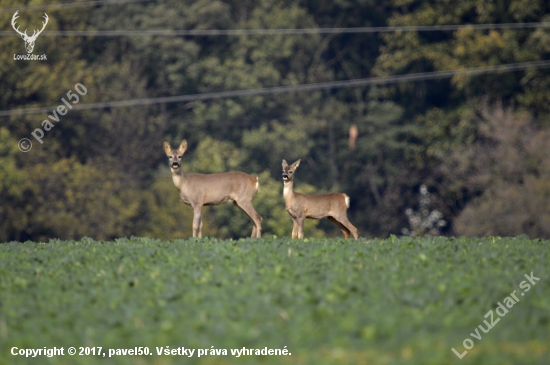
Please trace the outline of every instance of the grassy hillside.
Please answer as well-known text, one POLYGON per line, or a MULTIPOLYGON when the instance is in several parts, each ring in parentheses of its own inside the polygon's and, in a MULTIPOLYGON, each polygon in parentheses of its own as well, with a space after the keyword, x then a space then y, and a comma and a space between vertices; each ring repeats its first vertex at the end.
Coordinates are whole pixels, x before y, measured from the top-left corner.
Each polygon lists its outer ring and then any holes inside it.
POLYGON ((112 243, 92 240, 13 243, 0 244, 0 364, 322 364, 545 364, 550 355, 550 284, 549 279, 550 241, 532 240, 526 237, 469 239, 428 238, 420 239, 391 237, 386 240, 367 240, 313 239, 301 241, 273 238, 259 240, 219 241, 214 239, 162 241, 145 238, 118 239, 112 243), (12 347, 20 349, 64 348, 64 356, 28 358, 11 355, 12 347), (289 355, 231 355, 231 349, 286 349, 289 355), (151 356, 109 356, 109 350, 147 347, 151 356), (191 358, 186 355, 157 355, 157 350, 182 348, 195 350, 191 358), (494 327, 485 334, 478 326, 487 327, 483 321, 490 310, 493 314, 494 327), (101 355, 78 355, 84 347, 101 355), (77 356, 67 355, 70 346, 76 347, 77 356), (464 355, 460 361, 451 348, 464 355), (532 272, 531 283, 524 275, 532 272), (465 355, 464 344, 471 347, 465 355), (519 299, 510 301, 512 293, 519 299))

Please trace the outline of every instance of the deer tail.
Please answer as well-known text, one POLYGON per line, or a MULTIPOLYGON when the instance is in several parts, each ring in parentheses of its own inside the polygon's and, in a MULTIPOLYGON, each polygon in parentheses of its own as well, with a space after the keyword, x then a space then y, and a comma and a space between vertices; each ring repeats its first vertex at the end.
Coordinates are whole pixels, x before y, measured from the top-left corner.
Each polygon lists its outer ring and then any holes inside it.
POLYGON ((350 206, 350 199, 348 195, 344 194, 343 194, 345 199, 346 207, 349 208, 350 206))

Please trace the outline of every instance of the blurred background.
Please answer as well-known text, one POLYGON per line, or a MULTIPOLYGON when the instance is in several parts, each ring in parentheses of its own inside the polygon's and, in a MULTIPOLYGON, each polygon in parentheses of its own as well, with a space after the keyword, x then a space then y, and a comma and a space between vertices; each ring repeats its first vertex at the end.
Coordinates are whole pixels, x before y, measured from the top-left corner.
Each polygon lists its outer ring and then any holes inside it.
MULTIPOLYGON (((550 70, 542 64, 483 74, 457 73, 448 77, 431 78, 437 71, 464 70, 548 60, 550 47, 550 3, 542 0, 466 0, 462 1, 370 0, 244 0, 84 1, 0 1, 0 241, 95 238, 104 239, 133 235, 167 239, 191 236, 192 210, 181 202, 172 181, 161 141, 166 139, 175 147, 184 137, 190 144, 184 159, 184 171, 205 173, 239 170, 261 177, 261 188, 253 203, 264 219, 264 235, 290 236, 292 225, 282 198, 281 160, 302 160, 295 182, 296 190, 308 193, 345 192, 352 198, 348 216, 363 237, 385 237, 389 235, 528 235, 532 237, 550 238, 550 70), (380 83, 223 98, 162 103, 137 102, 134 106, 71 110, 45 134, 41 145, 31 135, 72 90, 78 82, 87 88, 77 105, 373 78, 423 73, 415 81, 404 77, 391 84, 380 83), (11 19, 19 10, 18 26, 29 34, 42 26, 44 12, 50 17, 46 29, 37 39, 33 54, 47 56, 47 61, 14 61, 14 55, 26 55, 23 39, 12 29, 11 19), (160 30, 216 30, 290 29, 286 34, 227 34, 153 33, 160 30), (298 32, 303 29, 360 28, 355 32, 298 32), (28 153, 20 152, 17 141, 28 137, 34 145, 28 153), (52 106, 51 110, 31 114, 19 110, 52 106), (497 29, 473 26, 481 24, 505 24, 497 29), (426 31, 401 26, 435 26, 426 31), (385 32, 364 27, 387 27, 385 32)), ((204 208, 204 234, 224 238, 249 237, 252 225, 244 214, 230 204, 204 208)), ((305 236, 340 236, 340 231, 326 220, 309 222, 305 236)))

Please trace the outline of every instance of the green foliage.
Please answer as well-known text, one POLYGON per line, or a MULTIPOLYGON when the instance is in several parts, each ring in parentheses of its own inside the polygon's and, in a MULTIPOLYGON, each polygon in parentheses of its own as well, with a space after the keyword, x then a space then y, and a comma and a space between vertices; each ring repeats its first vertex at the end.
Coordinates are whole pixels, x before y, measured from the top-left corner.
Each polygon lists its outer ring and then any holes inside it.
MULTIPOLYGON (((508 181, 501 170, 489 169, 491 176, 482 183, 475 181, 476 170, 456 162, 456 154, 484 144, 477 112, 481 103, 513 106, 513 113, 529 113, 537 133, 547 134, 550 75, 546 68, 490 75, 466 76, 385 86, 303 92, 69 112, 27 155, 14 150, 17 140, 28 137, 50 113, 3 117, 0 141, 0 200, 0 237, 9 240, 92 237, 97 239, 146 234, 161 238, 188 237, 190 215, 166 180, 165 159, 160 146, 163 138, 175 143, 186 137, 193 151, 184 167, 194 172, 238 170, 261 176, 263 188, 254 201, 264 218, 264 233, 279 236, 290 230, 280 191, 280 160, 304 160, 299 176, 301 188, 311 183, 311 192, 345 191, 351 198, 349 217, 363 235, 385 237, 407 226, 406 208, 417 209, 416 192, 423 183, 432 193, 432 206, 450 221, 441 234, 520 234, 548 237, 546 210, 534 197, 547 197, 548 174, 532 165, 543 160, 535 152, 518 152, 525 169, 516 169, 517 181, 508 181), (501 207, 482 231, 475 227, 475 222, 493 206, 501 207), (55 171, 49 178, 68 179, 58 186, 48 181, 49 170, 55 171), (353 149, 350 141, 350 130, 359 130, 353 149), (516 190, 518 199, 506 200, 516 190)), ((300 84, 475 67, 548 59, 550 55, 550 33, 545 29, 476 30, 467 28, 457 31, 324 34, 200 36, 127 36, 121 37, 39 36, 34 53, 49 56, 45 62, 14 61, 12 55, 24 53, 23 42, 17 35, 0 37, 1 110, 54 106, 79 82, 89 90, 79 103, 105 102, 300 84)), ((339 1, 267 1, 160 0, 154 2, 106 3, 77 7, 54 7, 41 0, 31 4, 46 8, 20 8, 20 26, 32 29, 45 11, 50 18, 46 31, 250 29, 306 28, 540 22, 548 20, 550 6, 542 1, 447 1, 392 0, 381 5, 371 0, 339 1)), ((223 238, 248 237, 251 228, 247 218, 230 206, 204 208, 207 235, 223 238)), ((339 234, 328 221, 310 222, 310 236, 339 234)), ((12 12, 0 13, 0 24, 9 31, 12 12)), ((5 9, 21 6, 12 0, 2 2, 5 9)))
POLYGON ((123 235, 126 230, 137 228, 128 226, 139 222, 139 214, 140 198, 137 191, 133 189, 134 183, 130 180, 117 179, 116 174, 103 171, 99 168, 89 165, 83 165, 74 159, 64 159, 54 164, 36 164, 30 171, 30 177, 25 182, 25 192, 33 202, 33 209, 27 208, 29 222, 28 229, 25 233, 36 237, 41 241, 47 241, 51 236, 69 238, 76 238, 92 234, 105 239, 111 239, 123 235))
POLYGON ((189 147, 182 161, 182 170, 186 173, 216 173, 228 171, 232 171, 243 163, 249 156, 243 150, 239 150, 233 143, 226 141, 219 141, 207 136, 205 139, 201 140, 194 151, 189 147))
POLYGON ((103 350, 146 346, 155 354, 147 357, 120 356, 108 359, 91 356, 60 356, 46 359, 52 364, 127 364, 140 363, 180 364, 181 356, 157 356, 155 347, 218 348, 287 348, 292 355, 288 357, 255 357, 209 356, 185 360, 193 364, 232 363, 269 364, 339 364, 380 363, 405 364, 450 363, 459 361, 450 348, 463 352, 462 342, 483 322, 485 315, 515 290, 519 299, 490 331, 474 342, 474 348, 460 361, 469 364, 543 363, 550 353, 548 315, 550 308, 548 270, 550 242, 519 237, 473 239, 391 237, 386 240, 309 239, 304 241, 271 238, 221 241, 214 239, 165 241, 136 237, 99 242, 86 237, 79 241, 53 240, 46 244, 33 242, 0 244, 0 364, 33 364, 46 358, 13 357, 10 352, 11 347, 32 348, 101 346, 103 350), (518 286, 531 273, 541 279, 526 292, 518 286))
MULTIPOLYGON (((155 181, 152 185, 145 201, 145 208, 143 214, 147 217, 143 226, 137 228, 137 232, 142 235, 154 237, 161 239, 169 239, 186 238, 192 236, 192 227, 193 211, 182 203, 177 190, 173 184, 170 171, 166 168, 160 173, 155 181)), ((204 220, 205 233, 210 225, 207 219, 204 220)))
POLYGON ((24 202, 22 185, 25 177, 25 173, 16 167, 16 155, 20 153, 17 147, 17 143, 6 128, 0 126, 0 200, 3 202, 0 205, 0 240, 5 241, 12 237, 16 236, 18 231, 22 230, 27 223, 26 216, 20 205, 24 202))
MULTIPOLYGON (((403 32, 387 33, 383 35, 384 42, 374 70, 376 75, 386 75, 477 67, 547 59, 548 51, 544 48, 546 31, 504 30, 493 30, 481 31, 466 28, 455 32, 403 32)), ((524 74, 511 72, 496 75, 478 76, 455 75, 451 81, 408 83, 385 89, 387 95, 395 95, 409 106, 408 111, 416 113, 423 112, 431 106, 449 105, 455 101, 489 96, 495 100, 506 99, 534 108, 541 112, 547 113, 548 105, 536 104, 538 93, 547 94, 540 88, 547 83, 547 72, 532 70, 524 74)), ((473 1, 462 1, 458 4, 451 5, 449 1, 443 0, 428 2, 412 0, 404 2, 400 1, 391 2, 394 10, 387 22, 391 25, 433 25, 456 24, 518 23, 544 21, 545 14, 550 10, 545 2, 520 0, 511 2, 495 2, 491 0, 473 1)))

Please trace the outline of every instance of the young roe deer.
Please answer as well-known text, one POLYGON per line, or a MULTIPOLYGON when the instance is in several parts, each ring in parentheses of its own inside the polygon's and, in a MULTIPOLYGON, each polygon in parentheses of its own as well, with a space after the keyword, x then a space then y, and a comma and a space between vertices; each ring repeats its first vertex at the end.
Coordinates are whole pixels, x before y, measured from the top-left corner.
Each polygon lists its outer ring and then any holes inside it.
POLYGON ((333 193, 321 195, 308 195, 294 192, 293 187, 293 176, 301 160, 297 160, 290 167, 283 158, 282 163, 283 171, 282 175, 284 183, 283 195, 286 205, 286 209, 292 218, 293 222, 292 238, 296 238, 303 239, 303 233, 304 221, 306 218, 315 219, 320 219, 326 217, 337 226, 343 232, 345 239, 349 238, 350 234, 356 239, 358 238, 357 229, 349 222, 346 212, 350 202, 349 198, 346 194, 338 193, 333 193))
POLYGON ((193 237, 202 237, 202 207, 206 205, 217 205, 227 201, 233 201, 233 203, 247 214, 254 224, 251 237, 256 238, 261 238, 261 226, 262 220, 261 216, 257 213, 252 204, 253 197, 259 189, 259 182, 258 177, 254 177, 242 172, 232 172, 209 174, 184 174, 181 168, 181 159, 187 148, 187 141, 183 140, 177 150, 173 150, 167 141, 163 141, 163 147, 165 152, 169 159, 173 182, 180 193, 180 197, 183 203, 192 207, 194 213, 193 224, 193 237))

